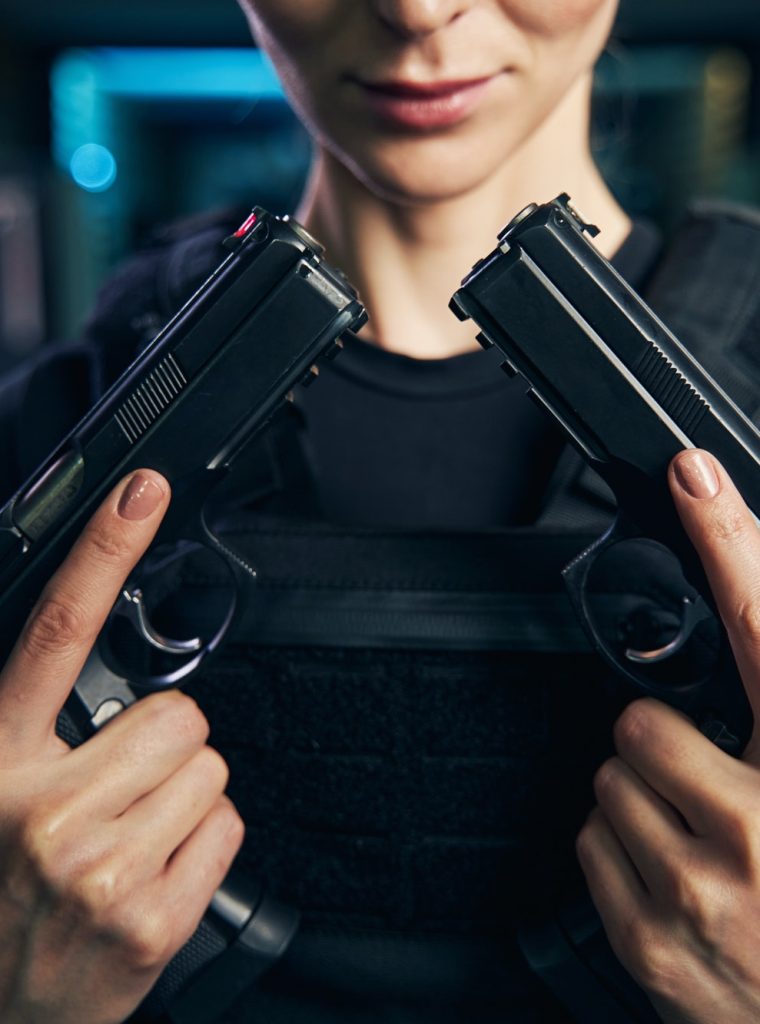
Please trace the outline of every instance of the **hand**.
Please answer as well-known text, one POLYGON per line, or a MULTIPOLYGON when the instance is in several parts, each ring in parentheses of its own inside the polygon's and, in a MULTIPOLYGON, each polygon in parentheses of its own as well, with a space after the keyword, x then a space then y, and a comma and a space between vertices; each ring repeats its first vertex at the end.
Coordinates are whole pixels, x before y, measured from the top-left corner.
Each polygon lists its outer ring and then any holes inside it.
POLYGON ((707 454, 688 450, 674 459, 669 476, 674 499, 684 525, 701 558, 729 637, 754 715, 755 729, 741 760, 733 759, 711 743, 680 713, 652 699, 637 700, 625 710, 615 726, 616 755, 601 767, 594 782, 598 803, 578 837, 577 851, 593 898, 617 956, 648 993, 662 1020, 675 1024, 755 1024, 760 1020, 760 737, 757 726, 760 721, 760 530, 723 468, 707 454))
POLYGON ((169 501, 168 486, 158 474, 141 470, 117 487, 102 505, 43 594, 0 676, 0 1020, 7 1024, 116 1024, 129 1015, 156 981, 166 963, 190 937, 242 842, 243 824, 226 796, 227 769, 221 757, 206 745, 208 725, 193 700, 177 692, 167 692, 138 701, 82 746, 72 751, 55 736, 55 721, 129 572, 150 543, 169 501))

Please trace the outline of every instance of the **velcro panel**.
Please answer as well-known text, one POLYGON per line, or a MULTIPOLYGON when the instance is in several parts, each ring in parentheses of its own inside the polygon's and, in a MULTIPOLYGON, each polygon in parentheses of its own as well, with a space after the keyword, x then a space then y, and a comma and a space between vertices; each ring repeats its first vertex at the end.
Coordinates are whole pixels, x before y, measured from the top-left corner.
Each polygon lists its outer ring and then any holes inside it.
POLYGON ((558 656, 305 648, 276 649, 230 644, 193 692, 211 721, 211 740, 227 758, 232 772, 229 792, 249 826, 241 864, 255 875, 264 875, 282 898, 298 906, 312 923, 423 931, 488 931, 523 912, 573 864, 573 838, 592 802, 590 777, 608 751, 616 701, 606 699, 597 658, 558 656))

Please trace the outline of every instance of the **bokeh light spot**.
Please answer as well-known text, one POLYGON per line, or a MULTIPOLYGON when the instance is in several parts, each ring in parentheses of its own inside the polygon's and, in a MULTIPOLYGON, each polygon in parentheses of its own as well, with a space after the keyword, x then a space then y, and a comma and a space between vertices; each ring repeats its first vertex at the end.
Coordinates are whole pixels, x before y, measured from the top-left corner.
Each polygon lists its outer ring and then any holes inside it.
POLYGON ((104 146, 92 142, 79 147, 74 153, 70 162, 70 170, 73 180, 83 189, 90 192, 103 192, 110 188, 115 182, 117 175, 117 166, 115 158, 109 149, 104 146))

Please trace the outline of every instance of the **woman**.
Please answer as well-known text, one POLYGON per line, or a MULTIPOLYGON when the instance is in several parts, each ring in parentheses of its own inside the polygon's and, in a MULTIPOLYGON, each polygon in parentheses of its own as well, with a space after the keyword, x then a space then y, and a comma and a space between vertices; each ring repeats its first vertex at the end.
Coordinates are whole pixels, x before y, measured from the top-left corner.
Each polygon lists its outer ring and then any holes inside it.
MULTIPOLYGON (((520 546, 542 512, 561 444, 515 390, 507 387, 446 306, 462 275, 491 247, 495 231, 526 203, 568 191, 585 217, 601 226, 600 247, 638 286, 647 282, 657 241, 632 223, 607 190, 589 154, 588 127, 592 69, 616 14, 613 0, 241 0, 258 41, 268 50, 315 141, 315 167, 298 215, 357 285, 371 315, 365 339, 347 344, 346 367, 297 400, 305 421, 317 503, 328 523, 348 525, 328 537, 369 538, 388 549, 388 527, 415 540, 404 550, 458 553, 457 539, 517 526, 520 546)), ((209 715, 218 713, 222 740, 232 717, 264 736, 250 764, 233 748, 234 777, 251 831, 248 857, 306 910, 302 952, 236 1010, 235 1021, 558 1021, 567 1019, 530 978, 514 947, 515 903, 529 910, 552 862, 546 838, 572 841, 592 750, 577 753, 607 714, 594 688, 565 690, 569 661, 556 655, 538 664, 519 656, 416 652, 351 649, 350 638, 313 651, 239 648, 225 678, 209 682, 209 715), (497 680, 523 659, 523 675, 540 672, 531 688, 497 680), (494 789, 510 792, 505 807, 492 799, 494 789), (330 817, 329 842, 320 831, 321 815, 330 817)), ((243 841, 243 823, 227 796, 225 761, 207 745, 208 723, 192 700, 176 693, 146 698, 73 753, 54 737, 54 722, 124 577, 147 547, 170 500, 166 483, 150 468, 126 480, 105 502, 45 594, 0 677, 0 829, 4 886, 0 892, 0 1005, 5 1024, 114 1024, 130 1014, 192 931, 243 841)), ((579 859, 617 955, 650 996, 662 1021, 743 1024, 758 1018, 760 990, 755 910, 760 904, 756 815, 760 759, 753 739, 741 761, 725 756, 673 710, 646 700, 630 705, 614 727, 617 752, 596 774, 597 805, 578 837, 579 859)), ((688 451, 670 469, 674 500, 712 580, 752 703, 760 696, 756 582, 760 543, 754 523, 722 469, 707 455, 688 451)), ((263 508, 278 524, 301 515, 303 478, 263 508)), ((130 275, 109 310, 111 327, 141 294, 130 275)), ((103 313, 90 332, 108 342, 103 313)), ((160 265, 142 261, 141 283, 160 265)))

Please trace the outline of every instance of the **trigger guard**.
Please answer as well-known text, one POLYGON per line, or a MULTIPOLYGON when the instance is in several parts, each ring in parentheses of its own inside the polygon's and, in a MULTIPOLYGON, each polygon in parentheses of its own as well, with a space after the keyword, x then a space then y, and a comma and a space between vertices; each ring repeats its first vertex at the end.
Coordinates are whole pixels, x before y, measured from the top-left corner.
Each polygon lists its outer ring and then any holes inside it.
POLYGON ((139 636, 152 646, 164 653, 179 655, 197 652, 202 649, 203 645, 202 639, 198 637, 185 641, 176 641, 163 636, 154 629, 150 622, 145 608, 143 591, 138 586, 132 589, 124 588, 113 610, 111 615, 124 617, 132 624, 139 636))
MULTIPOLYGON (((686 660, 678 663, 698 625, 714 616, 705 600, 693 587, 679 568, 680 580, 669 579, 671 607, 676 616, 672 631, 650 650, 624 642, 620 635, 613 636, 608 613, 607 631, 603 633, 598 613, 593 609, 591 581, 598 559, 622 544, 633 542, 641 545, 645 562, 637 568, 633 578, 645 579, 648 548, 659 549, 670 556, 676 568, 681 564, 674 552, 660 541, 645 535, 624 514, 619 514, 608 530, 582 551, 563 569, 562 574, 571 601, 593 646, 618 673, 639 690, 673 703, 684 699, 707 686, 723 656, 723 643, 715 653, 714 665, 687 665, 686 660), (684 584, 692 593, 684 592, 684 584)), ((610 592, 610 600, 624 596, 624 590, 610 592)), ((596 593, 597 603, 605 600, 604 591, 596 593)), ((653 576, 662 578, 659 568, 653 576)), ((663 599, 667 599, 667 591, 663 591, 663 599)), ((656 567, 653 561, 650 570, 656 567)))
POLYGON ((117 618, 126 619, 142 643, 164 655, 183 657, 182 663, 166 670, 143 670, 134 666, 128 669, 112 644, 108 626, 101 631, 98 640, 98 650, 103 661, 113 672, 128 676, 131 685, 144 693, 158 691, 184 685, 219 647, 236 617, 241 599, 241 577, 255 577, 255 573, 222 545, 207 531, 203 531, 200 538, 184 538, 175 543, 175 550, 159 562, 159 573, 187 554, 188 549, 203 549, 220 557, 226 568, 231 582, 229 603, 208 637, 193 637, 187 640, 176 640, 159 633, 151 623, 145 606, 142 588, 131 583, 124 586, 109 616, 109 623, 117 618))

